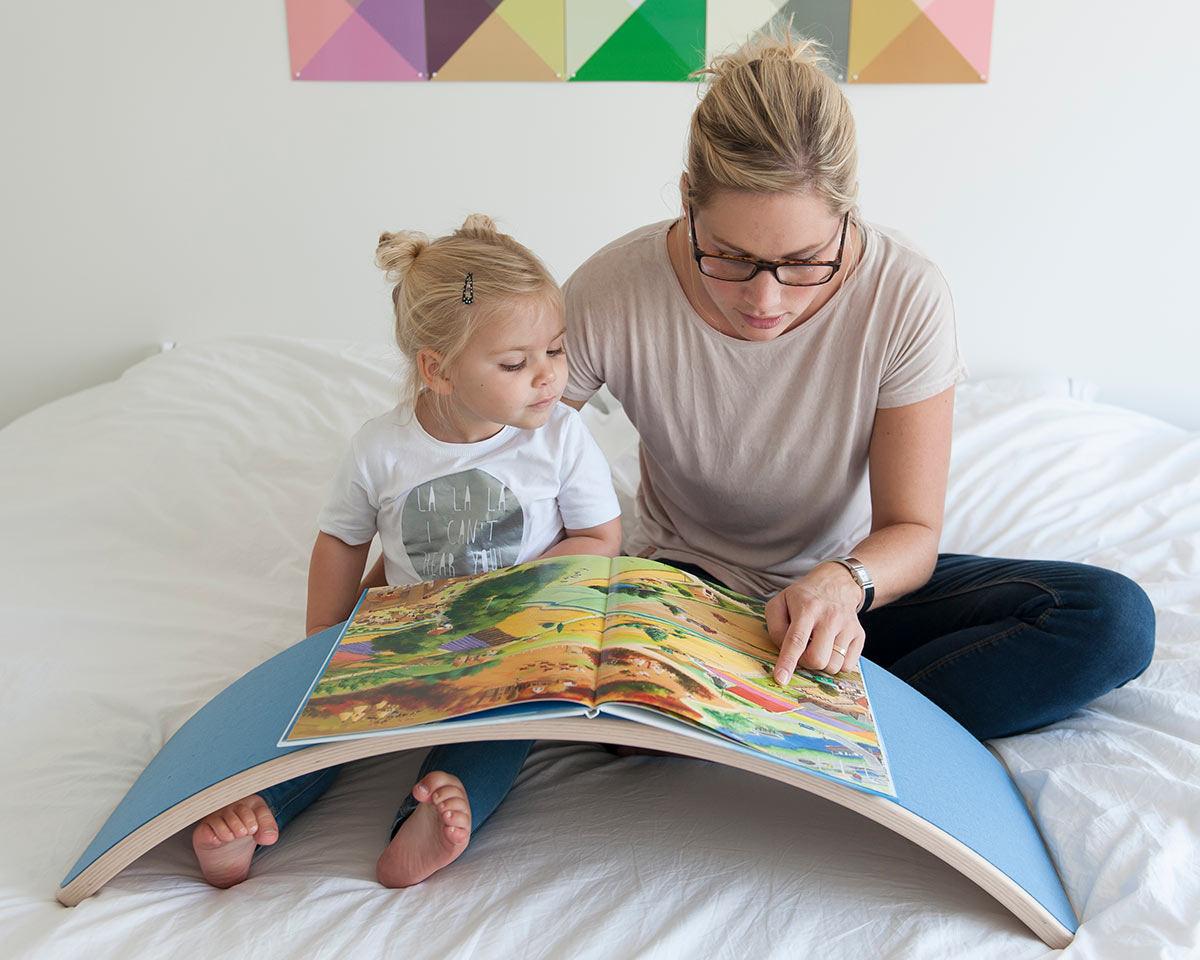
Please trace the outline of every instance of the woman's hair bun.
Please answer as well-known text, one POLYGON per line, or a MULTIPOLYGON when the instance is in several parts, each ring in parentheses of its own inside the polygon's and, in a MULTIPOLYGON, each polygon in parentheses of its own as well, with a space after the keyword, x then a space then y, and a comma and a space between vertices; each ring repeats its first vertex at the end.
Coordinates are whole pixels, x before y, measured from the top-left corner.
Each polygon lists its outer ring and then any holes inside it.
POLYGON ((385 271, 390 282, 401 282, 416 259, 429 245, 429 238, 423 233, 416 231, 402 231, 395 233, 382 233, 377 247, 375 262, 378 267, 385 271))

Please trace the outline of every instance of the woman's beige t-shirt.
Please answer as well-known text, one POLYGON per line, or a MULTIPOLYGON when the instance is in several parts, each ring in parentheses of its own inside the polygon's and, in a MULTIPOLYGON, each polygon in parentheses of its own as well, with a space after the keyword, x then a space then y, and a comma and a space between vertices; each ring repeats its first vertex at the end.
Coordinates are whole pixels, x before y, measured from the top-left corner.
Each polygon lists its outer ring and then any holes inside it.
POLYGON ((845 554, 869 533, 868 449, 876 409, 911 404, 941 393, 967 375, 958 351, 952 301, 944 276, 928 258, 878 229, 863 224, 864 256, 832 299, 802 325, 768 342, 743 341, 718 333, 693 311, 670 265, 665 238, 672 220, 640 228, 598 251, 566 283, 569 382, 564 397, 583 402, 606 383, 639 432, 641 473, 637 552, 698 565, 739 591, 766 598, 828 558, 845 554))

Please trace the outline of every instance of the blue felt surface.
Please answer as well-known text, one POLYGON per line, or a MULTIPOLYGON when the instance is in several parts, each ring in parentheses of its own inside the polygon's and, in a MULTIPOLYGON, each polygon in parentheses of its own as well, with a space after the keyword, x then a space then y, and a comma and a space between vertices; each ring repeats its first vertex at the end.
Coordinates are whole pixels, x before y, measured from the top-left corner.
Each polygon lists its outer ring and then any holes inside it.
POLYGON ((877 724, 882 736, 897 794, 896 802, 962 842, 1018 883, 1068 930, 1074 933, 1079 923, 1027 806, 1002 764, 977 740, 931 701, 886 671, 863 658, 861 662, 877 724))
MULTIPOLYGON (((930 701, 884 670, 864 660, 862 666, 897 792, 897 803, 961 841, 1017 882, 1069 931, 1077 929, 1076 917, 1026 805, 1004 768, 985 747, 930 701)), ((166 743, 137 780, 63 881, 65 887, 95 860, 148 821, 204 789, 259 764, 309 746, 279 747, 276 743, 340 634, 340 625, 303 640, 246 674, 201 709, 166 743)))
POLYGON ((280 748, 276 741, 296 710, 302 692, 308 689, 340 634, 340 624, 316 634, 283 651, 240 678, 200 709, 168 740, 144 770, 60 885, 65 886, 100 856, 148 821, 206 788, 261 763, 311 746, 280 748))

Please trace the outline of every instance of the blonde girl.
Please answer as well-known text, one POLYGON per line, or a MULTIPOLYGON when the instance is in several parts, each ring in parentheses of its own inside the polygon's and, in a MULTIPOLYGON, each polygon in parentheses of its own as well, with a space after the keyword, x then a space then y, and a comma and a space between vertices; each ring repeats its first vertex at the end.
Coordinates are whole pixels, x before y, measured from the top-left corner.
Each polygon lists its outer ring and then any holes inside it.
MULTIPOLYGON (((617 555, 621 539, 619 509, 605 460, 575 411, 559 402, 567 377, 562 292, 539 259, 483 215, 473 215, 453 234, 432 240, 416 231, 382 235, 375 260, 393 284, 395 339, 409 367, 409 394, 396 408, 367 422, 353 438, 319 517, 319 530, 310 563, 307 614, 308 636, 347 618, 364 584, 402 584, 470 574, 548 556, 576 554, 617 555), (362 583, 367 553, 376 534, 381 539, 382 559, 362 583)), ((471 836, 508 792, 528 753, 529 741, 448 745, 432 749, 395 819, 391 838, 376 864, 377 879, 388 887, 401 887, 420 882, 461 855, 471 836)), ((272 787, 204 818, 194 829, 193 843, 204 877, 215 886, 229 887, 246 878, 255 848, 277 842, 280 828, 326 788, 336 771, 326 770, 272 787)))

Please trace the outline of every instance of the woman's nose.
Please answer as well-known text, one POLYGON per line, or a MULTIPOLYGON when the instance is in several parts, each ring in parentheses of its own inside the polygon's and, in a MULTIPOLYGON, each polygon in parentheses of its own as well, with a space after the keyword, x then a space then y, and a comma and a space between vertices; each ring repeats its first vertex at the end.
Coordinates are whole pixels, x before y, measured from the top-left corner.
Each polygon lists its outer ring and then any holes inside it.
POLYGON ((745 300, 758 309, 776 305, 779 299, 779 290, 781 286, 769 270, 760 270, 758 274, 744 284, 746 291, 745 300))

